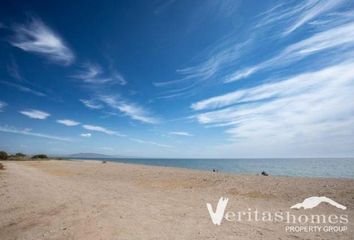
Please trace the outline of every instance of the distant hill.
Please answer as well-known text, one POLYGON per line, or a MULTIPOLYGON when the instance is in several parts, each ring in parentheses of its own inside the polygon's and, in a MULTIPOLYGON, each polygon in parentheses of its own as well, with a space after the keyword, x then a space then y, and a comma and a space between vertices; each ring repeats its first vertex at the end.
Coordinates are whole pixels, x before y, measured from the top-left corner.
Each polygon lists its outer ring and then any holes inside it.
POLYGON ((77 153, 73 154, 67 155, 67 157, 72 158, 115 158, 120 156, 115 156, 102 154, 94 153, 77 153))

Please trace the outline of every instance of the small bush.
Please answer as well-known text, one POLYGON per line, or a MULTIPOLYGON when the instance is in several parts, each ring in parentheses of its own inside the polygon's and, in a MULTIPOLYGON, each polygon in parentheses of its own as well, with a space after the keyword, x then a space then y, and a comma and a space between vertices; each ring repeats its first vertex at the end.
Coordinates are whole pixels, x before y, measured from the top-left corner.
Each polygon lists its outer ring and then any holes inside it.
POLYGON ((6 152, 2 151, 0 151, 0 160, 7 160, 8 156, 8 154, 6 152))
POLYGON ((3 164, 0 163, 0 170, 4 170, 5 169, 3 164))
POLYGON ((32 156, 32 159, 47 159, 48 158, 47 155, 43 154, 40 154, 32 156))
POLYGON ((26 157, 26 155, 22 153, 17 153, 16 152, 15 157, 26 157))

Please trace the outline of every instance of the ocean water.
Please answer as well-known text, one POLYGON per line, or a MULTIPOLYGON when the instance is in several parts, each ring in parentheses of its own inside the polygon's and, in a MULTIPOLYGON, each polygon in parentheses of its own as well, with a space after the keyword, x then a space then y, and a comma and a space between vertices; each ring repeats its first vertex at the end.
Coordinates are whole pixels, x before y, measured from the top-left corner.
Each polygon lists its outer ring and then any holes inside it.
POLYGON ((354 158, 300 158, 252 159, 165 159, 135 158, 115 159, 111 158, 107 159, 96 159, 94 160, 103 160, 115 162, 127 163, 169 167, 173 167, 211 171, 215 168, 220 172, 243 174, 259 174, 264 171, 273 176, 291 176, 314 177, 339 178, 354 178, 354 158))

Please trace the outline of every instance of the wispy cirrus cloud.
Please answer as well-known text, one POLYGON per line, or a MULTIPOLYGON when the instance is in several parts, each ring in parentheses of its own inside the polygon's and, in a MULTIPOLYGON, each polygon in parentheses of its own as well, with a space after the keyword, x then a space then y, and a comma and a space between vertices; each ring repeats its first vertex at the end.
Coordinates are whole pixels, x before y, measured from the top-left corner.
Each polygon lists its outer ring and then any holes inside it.
POLYGON ((87 107, 91 109, 103 109, 105 106, 112 109, 117 110, 121 113, 133 119, 141 122, 146 123, 154 124, 159 123, 159 119, 152 115, 150 112, 139 105, 128 101, 120 97, 109 95, 99 95, 92 99, 80 99, 81 102, 87 107))
POLYGON ((311 23, 311 21, 322 16, 328 12, 336 10, 336 9, 344 6, 350 1, 344 0, 330 0, 326 1, 312 0, 307 0, 305 1, 293 1, 283 2, 279 4, 262 14, 261 15, 261 19, 257 27, 262 27, 263 28, 268 25, 276 25, 281 26, 281 35, 284 36, 288 35, 294 32, 301 27, 307 24, 311 23))
POLYGON ((7 65, 7 70, 10 76, 11 77, 17 80, 22 81, 23 79, 23 77, 15 60, 14 57, 11 57, 10 60, 7 65))
POLYGON ((224 39, 207 51, 208 53, 205 61, 203 61, 196 65, 177 69, 176 72, 182 76, 176 80, 160 82, 154 82, 153 85, 160 88, 171 88, 173 89, 164 91, 159 98, 171 98, 188 95, 192 91, 201 86, 201 84, 205 85, 209 80, 218 77, 221 71, 234 67, 245 52, 252 42, 252 38, 243 42, 235 41, 235 36, 231 35, 224 39))
MULTIPOLYGON (((291 64, 315 55, 320 58, 323 53, 330 61, 327 65, 343 60, 339 58, 341 53, 345 53, 346 49, 353 46, 352 31, 353 14, 349 13, 348 0, 331 0, 327 1, 308 0, 298 1, 282 2, 258 15, 244 32, 233 32, 208 48, 196 57, 201 62, 176 70, 182 76, 176 80, 161 82, 155 82, 153 86, 165 89, 158 98, 165 99, 190 96, 197 91, 208 86, 214 86, 221 82, 228 83, 247 78, 258 72, 274 69, 280 69, 291 64), (252 65, 253 58, 248 56, 263 56, 264 46, 274 49, 274 44, 279 44, 278 49, 284 49, 270 56, 269 51, 264 53, 265 59, 260 58, 260 62, 252 65), (302 37, 293 38, 293 34, 301 31, 302 37), (242 36, 247 36, 247 40, 243 40, 242 36), (331 56, 336 56, 333 60, 331 56)), ((324 65, 324 61, 319 61, 324 65)))
POLYGON ((32 89, 21 84, 19 84, 7 81, 1 81, 0 79, 0 84, 6 85, 16 89, 22 92, 29 93, 38 96, 42 97, 46 96, 46 94, 42 92, 32 89))
POLYGON ((150 114, 147 110, 140 106, 136 104, 128 102, 125 100, 112 96, 100 96, 99 99, 104 103, 110 107, 119 111, 133 119, 136 120, 146 123, 155 124, 159 122, 159 120, 155 117, 150 114))
POLYGON ((82 137, 89 138, 93 135, 90 133, 81 133, 80 136, 82 137))
POLYGON ((196 79, 205 80, 210 78, 216 75, 216 74, 221 68, 225 67, 237 59, 241 56, 240 51, 241 53, 242 48, 246 46, 246 43, 237 44, 229 46, 224 46, 225 43, 221 43, 221 46, 217 46, 213 51, 211 49, 210 58, 203 62, 197 65, 183 68, 177 69, 177 73, 185 76, 181 79, 173 81, 157 82, 154 83, 155 86, 160 87, 176 84, 187 81, 191 79, 196 79))
POLYGON ((116 70, 112 70, 111 68, 110 77, 111 78, 113 82, 115 82, 120 85, 125 85, 127 84, 127 80, 125 79, 121 73, 116 70))
POLYGON ((78 72, 71 76, 77 79, 83 80, 84 82, 91 83, 105 83, 110 80, 107 79, 104 79, 98 78, 98 74, 99 76, 102 72, 102 70, 100 66, 96 64, 88 63, 84 64, 83 63, 81 70, 77 71, 78 72))
POLYGON ((12 29, 14 31, 14 35, 10 40, 10 44, 27 52, 35 53, 44 57, 56 63, 65 65, 69 65, 74 62, 75 57, 73 53, 69 47, 67 47, 61 38, 38 18, 31 18, 28 23, 23 24, 19 25, 15 25, 12 29))
POLYGON ((198 111, 192 117, 196 118, 198 122, 206 127, 221 127, 225 129, 228 136, 229 144, 222 145, 218 150, 225 152, 239 153, 249 157, 256 147, 260 156, 274 156, 282 153, 307 156, 314 153, 332 153, 331 149, 341 149, 343 153, 350 152, 350 147, 354 138, 354 132, 349 129, 354 120, 354 111, 353 106, 346 103, 354 100, 350 93, 354 90, 353 66, 354 48, 354 33, 353 14, 347 10, 352 8, 347 0, 331 1, 310 0, 281 3, 273 8, 257 17, 258 24, 250 28, 253 33, 252 45, 247 49, 246 54, 242 53, 233 61, 234 65, 229 68, 218 68, 213 78, 218 82, 229 83, 249 78, 257 73, 262 73, 249 80, 246 88, 242 87, 244 82, 229 86, 237 86, 233 91, 228 88, 228 92, 199 100, 191 104, 191 110, 198 111), (260 45, 281 50, 263 51, 260 45), (255 58, 248 58, 249 55, 259 56, 258 63, 252 64, 255 58))
POLYGON ((317 71, 300 74, 281 81, 268 83, 252 88, 237 91, 202 101, 191 106, 196 110, 209 110, 209 112, 199 113, 195 116, 199 123, 216 127, 226 127, 234 148, 241 149, 246 146, 248 151, 258 145, 266 146, 276 152, 275 147, 291 148, 295 149, 306 148, 305 143, 315 148, 307 152, 321 151, 322 147, 332 145, 347 151, 352 142, 354 135, 352 128, 354 121, 354 105, 347 102, 353 102, 354 80, 354 61, 340 63, 317 71))
POLYGON ((291 24, 284 32, 283 35, 287 35, 293 32, 300 27, 316 17, 328 11, 333 10, 338 7, 342 5, 342 4, 347 1, 343 0, 337 0, 321 1, 313 0, 308 2, 310 2, 310 4, 305 4, 309 7, 308 8, 301 11, 301 14, 297 17, 296 21, 291 24))
POLYGON ((103 107, 103 105, 98 103, 97 101, 90 99, 80 99, 80 103, 81 101, 87 108, 94 109, 102 109, 103 107))
POLYGON ((123 97, 116 97, 105 93, 111 90, 107 88, 111 85, 109 84, 114 84, 125 85, 127 82, 121 73, 116 70, 113 60, 109 58, 109 63, 107 69, 103 70, 101 66, 97 64, 89 63, 82 65, 82 69, 72 76, 73 78, 82 80, 84 82, 90 84, 90 85, 94 91, 93 98, 89 99, 79 99, 86 107, 93 109, 102 109, 105 107, 112 109, 117 110, 121 113, 135 120, 146 123, 157 123, 158 119, 151 114, 148 110, 137 104, 122 98, 123 97))
POLYGON ((145 144, 154 145, 159 147, 168 148, 172 148, 172 146, 164 144, 156 143, 158 142, 144 140, 135 138, 130 138, 130 140, 138 143, 145 144))
MULTIPOLYGON (((230 105, 236 104, 251 103, 268 99, 295 96, 303 92, 306 92, 310 89, 319 88, 327 81, 334 81, 336 77, 331 72, 336 71, 339 75, 340 71, 335 68, 325 68, 324 70, 316 72, 303 73, 299 75, 283 80, 274 81, 259 85, 255 87, 231 92, 200 101, 192 104, 191 107, 194 110, 209 110, 226 107, 230 105), (328 73, 329 77, 324 79, 321 75, 328 73)), ((343 74, 347 74, 349 69, 346 64, 343 64, 343 74)), ((341 64, 336 68, 340 69, 341 64)))
POLYGON ((57 123, 64 124, 62 125, 69 126, 75 126, 80 125, 80 122, 74 121, 75 120, 65 119, 60 119, 62 120, 57 120, 57 123))
POLYGON ((43 111, 32 109, 28 109, 30 110, 25 110, 18 112, 30 118, 43 120, 49 117, 51 115, 48 113, 43 111))
POLYGON ((81 80, 86 83, 93 84, 114 84, 125 85, 127 82, 121 73, 111 67, 109 69, 107 73, 107 71, 105 72, 100 65, 92 63, 84 63, 86 64, 82 64, 81 69, 71 77, 81 80))
POLYGON ((166 1, 158 2, 156 5, 156 7, 154 11, 154 14, 158 15, 164 12, 170 8, 176 1, 177 0, 168 0, 166 1))
POLYGON ((36 91, 38 90, 33 89, 33 87, 28 87, 28 85, 33 85, 28 81, 26 80, 24 76, 23 76, 17 63, 14 57, 11 56, 9 60, 7 66, 6 64, 8 75, 15 81, 10 81, 0 80, 0 84, 2 84, 16 89, 22 92, 29 93, 38 96, 43 97, 47 95, 41 91, 36 91))
POLYGON ((2 101, 0 101, 0 112, 3 112, 3 110, 7 105, 8 104, 2 101))
POLYGON ((227 83, 249 77, 251 75, 264 69, 274 68, 278 68, 282 66, 287 65, 300 60, 306 57, 324 52, 328 54, 328 51, 336 49, 336 52, 332 53, 331 55, 335 56, 335 59, 341 58, 343 53, 344 57, 348 50, 348 49, 353 50, 354 46, 354 23, 350 23, 338 26, 337 26, 328 30, 314 34, 310 37, 290 45, 285 48, 277 55, 270 59, 263 62, 237 71, 226 77, 224 82, 227 83))
POLYGON ((100 126, 90 125, 83 125, 82 127, 87 130, 99 132, 114 136, 121 136, 119 137, 126 136, 116 131, 110 130, 106 128, 100 126))
POLYGON ((191 136, 195 136, 193 134, 183 131, 173 131, 168 133, 171 135, 183 136, 187 136, 190 137, 191 136))
POLYGON ((13 127, 5 126, 0 126, 0 131, 2 132, 18 134, 24 135, 37 137, 49 139, 53 140, 66 141, 72 141, 72 139, 58 136, 33 132, 31 130, 27 129, 18 129, 13 127))
POLYGON ((336 26, 343 25, 354 21, 354 12, 349 10, 344 10, 346 11, 331 12, 327 14, 326 14, 325 18, 321 19, 317 19, 309 22, 308 24, 312 27, 319 31, 322 29, 327 29, 332 28, 336 26))

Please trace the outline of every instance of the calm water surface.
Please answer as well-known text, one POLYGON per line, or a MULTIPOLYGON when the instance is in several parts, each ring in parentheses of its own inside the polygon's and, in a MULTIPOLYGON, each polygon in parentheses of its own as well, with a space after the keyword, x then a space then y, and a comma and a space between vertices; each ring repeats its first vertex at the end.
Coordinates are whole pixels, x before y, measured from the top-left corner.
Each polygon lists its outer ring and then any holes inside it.
POLYGON ((265 171, 271 175, 282 176, 293 176, 316 177, 343 178, 354 178, 354 158, 303 158, 283 159, 279 158, 275 159, 158 159, 136 158, 115 159, 110 158, 108 159, 97 159, 99 160, 103 160, 126 163, 158 166, 175 167, 193 169, 212 171, 212 169, 217 169, 221 172, 248 174, 258 174, 265 171))

